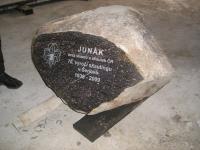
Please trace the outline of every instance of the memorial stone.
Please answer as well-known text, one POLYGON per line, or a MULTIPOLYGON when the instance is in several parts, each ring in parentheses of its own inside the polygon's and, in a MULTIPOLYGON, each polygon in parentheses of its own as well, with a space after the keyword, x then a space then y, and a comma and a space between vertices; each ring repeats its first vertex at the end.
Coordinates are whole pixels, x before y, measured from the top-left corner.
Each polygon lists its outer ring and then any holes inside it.
POLYGON ((71 108, 76 111, 88 114, 94 114, 115 108, 127 104, 141 100, 152 95, 170 81, 173 70, 165 55, 162 52, 157 42, 145 26, 142 16, 139 12, 130 7, 114 6, 103 7, 59 19, 45 24, 38 30, 32 43, 32 57, 34 64, 46 85, 53 90, 56 95, 60 98, 71 108))

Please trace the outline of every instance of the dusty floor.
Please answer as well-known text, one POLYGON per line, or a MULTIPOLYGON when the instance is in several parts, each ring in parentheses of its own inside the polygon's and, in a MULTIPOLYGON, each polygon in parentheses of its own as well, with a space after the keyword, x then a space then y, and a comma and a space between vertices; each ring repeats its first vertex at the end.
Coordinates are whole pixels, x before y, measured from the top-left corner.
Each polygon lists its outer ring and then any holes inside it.
POLYGON ((24 83, 23 87, 18 90, 10 90, 2 86, 0 88, 0 150, 66 150, 129 150, 200 150, 200 4, 199 0, 114 0, 92 0, 88 2, 84 1, 69 1, 40 6, 34 9, 34 15, 26 16, 19 13, 13 13, 0 15, 0 31, 3 43, 3 51, 6 61, 5 63, 7 72, 22 80, 24 83), (28 127, 17 130, 13 127, 12 123, 15 118, 23 112, 35 106, 53 95, 50 89, 46 87, 32 64, 30 52, 31 40, 37 28, 44 23, 53 19, 95 8, 101 6, 110 5, 112 4, 119 4, 131 6, 143 13, 143 18, 146 25, 157 39, 176 71, 175 75, 171 83, 170 83, 150 98, 133 112, 110 130, 108 134, 100 138, 93 144, 73 129, 72 124, 82 117, 82 115, 74 112, 65 105, 63 105, 37 122, 28 127))

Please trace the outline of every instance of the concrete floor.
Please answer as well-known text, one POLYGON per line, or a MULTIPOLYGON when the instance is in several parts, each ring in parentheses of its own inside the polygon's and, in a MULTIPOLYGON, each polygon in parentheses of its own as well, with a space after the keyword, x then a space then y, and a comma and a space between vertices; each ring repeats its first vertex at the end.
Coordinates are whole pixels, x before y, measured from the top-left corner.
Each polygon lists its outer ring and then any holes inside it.
POLYGON ((78 149, 85 150, 200 150, 200 4, 199 0, 106 0, 92 0, 88 2, 84 1, 67 1, 36 7, 34 15, 26 16, 16 12, 0 15, 0 31, 2 38, 3 51, 5 59, 6 71, 10 74, 22 80, 24 84, 19 90, 10 90, 0 85, 0 150, 78 150, 78 149), (174 78, 168 85, 151 97, 133 112, 110 130, 108 134, 98 139, 95 143, 91 143, 76 131, 73 129, 72 124, 83 116, 71 110, 65 105, 62 105, 54 111, 28 127, 17 130, 13 127, 12 122, 23 112, 35 106, 53 95, 53 92, 45 86, 39 75, 33 65, 30 52, 31 40, 37 28, 47 21, 102 6, 113 4, 119 4, 131 6, 143 13, 143 18, 146 25, 156 38, 165 52, 176 71, 174 78))

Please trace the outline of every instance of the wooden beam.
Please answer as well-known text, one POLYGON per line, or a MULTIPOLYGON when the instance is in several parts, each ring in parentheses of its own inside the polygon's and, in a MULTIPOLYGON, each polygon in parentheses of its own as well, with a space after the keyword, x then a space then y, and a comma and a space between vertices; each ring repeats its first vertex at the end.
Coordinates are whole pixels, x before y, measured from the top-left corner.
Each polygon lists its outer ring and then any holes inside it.
POLYGON ((44 116, 53 111, 62 104, 62 102, 58 97, 54 96, 51 97, 45 101, 27 111, 23 113, 19 116, 18 117, 14 122, 15 127, 18 128, 27 126, 43 117, 44 116))

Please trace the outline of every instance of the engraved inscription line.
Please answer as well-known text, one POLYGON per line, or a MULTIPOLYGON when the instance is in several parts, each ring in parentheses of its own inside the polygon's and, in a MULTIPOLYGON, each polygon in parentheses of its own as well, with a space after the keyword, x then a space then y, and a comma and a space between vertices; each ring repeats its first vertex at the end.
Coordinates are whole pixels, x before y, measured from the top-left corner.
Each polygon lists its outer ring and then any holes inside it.
POLYGON ((101 49, 97 49, 96 47, 92 48, 88 48, 80 46, 80 48, 78 50, 79 53, 88 54, 94 55, 103 56, 103 51, 105 50, 101 49))

